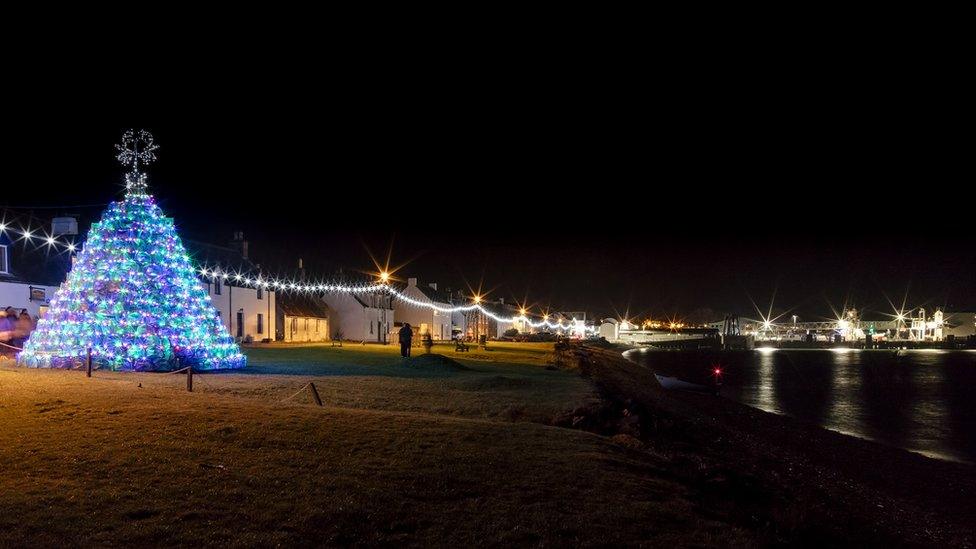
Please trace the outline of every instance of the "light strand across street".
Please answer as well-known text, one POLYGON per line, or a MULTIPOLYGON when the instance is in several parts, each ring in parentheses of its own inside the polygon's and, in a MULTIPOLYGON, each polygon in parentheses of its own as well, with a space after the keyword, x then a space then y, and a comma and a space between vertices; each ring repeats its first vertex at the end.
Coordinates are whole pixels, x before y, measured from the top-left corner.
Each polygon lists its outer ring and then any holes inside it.
POLYGON ((23 240, 29 243, 33 243, 38 242, 51 248, 60 248, 64 251, 73 252, 77 251, 78 247, 73 241, 63 241, 56 237, 42 232, 39 230, 35 231, 30 229, 19 228, 15 228, 0 220, 0 234, 8 234, 12 236, 16 236, 16 241, 23 240))
MULTIPOLYGON (((523 309, 518 315, 508 317, 497 314, 481 305, 479 296, 471 304, 448 307, 444 307, 431 302, 414 299, 402 293, 386 281, 353 285, 330 283, 311 284, 299 281, 253 277, 207 268, 198 269, 200 274, 211 279, 231 280, 244 286, 279 291, 289 291, 307 293, 339 293, 356 294, 384 292, 408 304, 433 310, 443 313, 466 312, 477 310, 496 321, 505 323, 522 322, 533 328, 544 328, 570 330, 574 328, 574 322, 551 322, 547 315, 541 315, 541 320, 533 321, 528 312, 523 309)), ((23 240, 29 243, 35 243, 65 252, 72 253, 80 250, 75 242, 63 240, 36 230, 13 227, 0 221, 0 232, 18 236, 16 240, 23 240)))
POLYGON ((215 269, 204 268, 199 270, 200 274, 211 279, 231 280, 244 286, 280 291, 289 291, 312 294, 317 293, 346 293, 350 294, 361 293, 386 293, 408 304, 437 311, 443 313, 466 312, 477 310, 486 316, 498 322, 509 323, 522 322, 533 328, 544 328, 570 330, 574 328, 574 322, 551 322, 546 314, 540 321, 533 321, 526 310, 522 309, 518 315, 508 317, 499 315, 483 306, 480 302, 481 298, 476 296, 473 302, 467 305, 444 307, 430 301, 419 300, 403 294, 389 283, 387 276, 381 276, 381 281, 377 283, 365 283, 357 285, 350 285, 327 283, 312 284, 285 280, 254 278, 239 274, 233 274, 215 269))

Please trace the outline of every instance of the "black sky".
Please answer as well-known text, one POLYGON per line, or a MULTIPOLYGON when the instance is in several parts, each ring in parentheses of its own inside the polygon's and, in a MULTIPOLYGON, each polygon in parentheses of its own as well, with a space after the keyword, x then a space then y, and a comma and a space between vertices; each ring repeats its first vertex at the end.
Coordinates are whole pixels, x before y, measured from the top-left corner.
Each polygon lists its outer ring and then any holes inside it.
POLYGON ((700 307, 751 314, 750 297, 765 308, 775 292, 775 313, 795 306, 801 317, 818 318, 849 301, 865 308, 889 311, 884 295, 900 303, 907 288, 910 303, 976 310, 971 177, 959 171, 963 146, 943 128, 942 113, 906 108, 905 98, 796 80, 771 86, 744 86, 731 82, 656 83, 628 77, 595 82, 462 81, 427 88, 393 81, 362 88, 287 88, 243 94, 207 93, 148 109, 88 107, 72 102, 56 112, 27 107, 6 127, 5 172, 0 204, 11 206, 65 206, 50 211, 98 214, 98 210, 77 206, 104 203, 123 194, 113 147, 124 127, 151 129, 160 147, 150 178, 151 189, 186 237, 218 243, 243 229, 264 266, 288 272, 300 256, 311 273, 372 269, 366 248, 383 257, 392 241, 393 264, 411 261, 399 274, 458 287, 482 285, 498 296, 593 313, 687 314, 700 307))

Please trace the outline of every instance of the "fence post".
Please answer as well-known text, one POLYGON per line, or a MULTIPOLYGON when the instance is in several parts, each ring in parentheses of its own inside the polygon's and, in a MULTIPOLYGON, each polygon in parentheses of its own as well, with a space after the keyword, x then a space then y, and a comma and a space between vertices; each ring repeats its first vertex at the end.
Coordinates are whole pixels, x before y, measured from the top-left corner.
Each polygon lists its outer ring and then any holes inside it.
POLYGON ((309 382, 308 386, 312 395, 314 401, 319 407, 323 406, 323 404, 316 388, 313 382, 309 382))
POLYGON ((90 378, 92 374, 92 351, 91 347, 87 347, 87 358, 86 377, 90 378))

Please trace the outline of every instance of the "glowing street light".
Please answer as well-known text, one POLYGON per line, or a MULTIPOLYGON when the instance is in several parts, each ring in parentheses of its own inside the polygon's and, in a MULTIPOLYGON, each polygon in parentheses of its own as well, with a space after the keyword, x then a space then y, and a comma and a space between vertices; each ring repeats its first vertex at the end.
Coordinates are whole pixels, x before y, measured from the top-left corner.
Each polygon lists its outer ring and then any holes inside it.
POLYGON ((380 280, 384 283, 388 282, 390 278, 390 274, 388 272, 384 271, 380 273, 380 280))
POLYGON ((525 308, 521 308, 520 311, 520 315, 524 317, 527 315, 527 311, 525 308))
POLYGON ((473 299, 475 304, 479 304, 481 301, 481 296, 479 295, 475 295, 473 299))

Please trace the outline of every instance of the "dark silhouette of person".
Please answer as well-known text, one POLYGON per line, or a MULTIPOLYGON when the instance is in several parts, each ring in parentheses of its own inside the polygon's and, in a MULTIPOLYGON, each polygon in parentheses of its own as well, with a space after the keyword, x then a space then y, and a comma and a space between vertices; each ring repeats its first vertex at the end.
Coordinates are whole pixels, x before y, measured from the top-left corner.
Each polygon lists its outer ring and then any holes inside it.
POLYGON ((401 357, 410 357, 410 352, 412 340, 412 328, 409 323, 405 323, 401 328, 399 332, 399 340, 401 348, 401 357))

